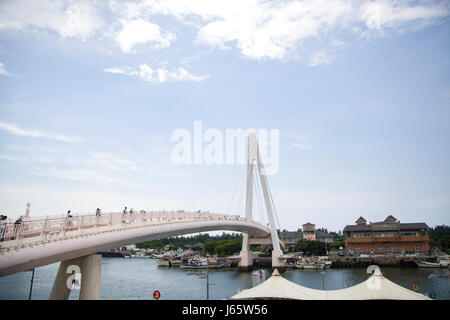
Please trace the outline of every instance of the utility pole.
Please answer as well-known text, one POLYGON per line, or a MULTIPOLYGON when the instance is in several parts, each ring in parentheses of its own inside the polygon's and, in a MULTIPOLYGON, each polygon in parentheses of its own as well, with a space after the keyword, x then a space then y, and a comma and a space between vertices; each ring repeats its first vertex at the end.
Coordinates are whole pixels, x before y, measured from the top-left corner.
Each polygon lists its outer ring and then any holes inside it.
POLYGON ((30 207, 31 205, 29 201, 27 204, 27 207, 25 217, 29 217, 30 215, 30 207))
POLYGON ((29 298, 28 300, 32 300, 32 292, 34 281, 35 269, 32 269, 31 285, 30 287, 29 298))
POLYGON ((321 272, 323 285, 323 290, 325 290, 325 281, 324 276, 325 278, 325 272, 323 271, 321 272))

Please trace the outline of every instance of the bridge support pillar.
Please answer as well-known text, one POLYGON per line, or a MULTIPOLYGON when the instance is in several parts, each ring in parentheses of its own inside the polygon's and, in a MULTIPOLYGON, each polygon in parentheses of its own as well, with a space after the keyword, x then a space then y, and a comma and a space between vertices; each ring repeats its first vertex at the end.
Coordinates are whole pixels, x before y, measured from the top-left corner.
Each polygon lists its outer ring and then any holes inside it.
POLYGON ((77 272, 77 268, 81 271, 81 258, 74 259, 61 262, 55 279, 53 285, 52 290, 49 297, 49 300, 67 300, 69 297, 72 285, 72 280, 75 280, 75 275, 77 272))
POLYGON ((251 251, 249 250, 242 250, 240 253, 240 261, 238 267, 238 271, 244 272, 251 271, 253 266, 253 255, 251 251))
POLYGON ((97 254, 93 254, 82 258, 82 276, 81 283, 80 300, 100 300, 101 278, 101 266, 102 256, 97 254))
POLYGON ((277 269, 281 272, 284 272, 285 270, 285 260, 279 258, 283 255, 283 251, 281 250, 273 250, 272 253, 272 267, 273 269, 277 269))
POLYGON ((52 289, 49 300, 67 300, 73 287, 73 281, 77 279, 76 274, 81 273, 81 279, 80 300, 100 300, 101 276, 101 255, 94 254, 83 257, 66 261, 62 261, 59 267, 52 289))

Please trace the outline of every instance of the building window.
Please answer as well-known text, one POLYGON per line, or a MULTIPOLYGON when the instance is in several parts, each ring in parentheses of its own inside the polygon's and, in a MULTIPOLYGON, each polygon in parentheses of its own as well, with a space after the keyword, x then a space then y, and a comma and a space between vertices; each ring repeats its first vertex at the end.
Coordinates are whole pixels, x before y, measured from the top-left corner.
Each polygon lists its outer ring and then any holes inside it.
POLYGON ((369 232, 355 232, 353 235, 353 237, 358 238, 367 237, 371 237, 371 233, 369 232))
POLYGON ((398 233, 393 231, 377 231, 379 232, 374 232, 374 237, 391 237, 398 236, 398 233))
POLYGON ((401 232, 401 236, 417 236, 419 235, 418 232, 401 232))
POLYGON ((383 252, 383 247, 378 247, 378 252, 383 252))

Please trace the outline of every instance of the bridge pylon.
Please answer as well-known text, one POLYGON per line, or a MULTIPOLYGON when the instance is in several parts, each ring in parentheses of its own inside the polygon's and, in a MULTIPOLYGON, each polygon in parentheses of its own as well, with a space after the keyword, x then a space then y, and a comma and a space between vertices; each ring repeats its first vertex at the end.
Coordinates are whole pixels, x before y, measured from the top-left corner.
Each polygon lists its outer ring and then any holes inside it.
POLYGON ((71 291, 74 286, 79 286, 80 292, 79 300, 100 300, 101 278, 101 266, 102 256, 97 254, 93 254, 84 257, 63 261, 61 262, 48 300, 68 300, 71 291), (81 274, 81 283, 76 284, 78 274, 81 274))
MULTIPOLYGON (((285 261, 280 257, 284 254, 281 249, 274 214, 273 202, 269 190, 267 178, 261 158, 258 143, 257 136, 255 131, 249 131, 248 136, 248 151, 246 195, 245 215, 247 219, 251 220, 253 215, 253 201, 255 170, 255 165, 257 169, 257 174, 260 180, 267 214, 269 219, 270 234, 272 247, 272 268, 284 270, 285 266, 285 261)), ((255 239, 249 239, 249 235, 244 232, 243 239, 243 246, 240 255, 240 261, 238 267, 240 271, 247 271, 252 269, 254 257, 250 247, 252 243, 255 244, 255 239)))

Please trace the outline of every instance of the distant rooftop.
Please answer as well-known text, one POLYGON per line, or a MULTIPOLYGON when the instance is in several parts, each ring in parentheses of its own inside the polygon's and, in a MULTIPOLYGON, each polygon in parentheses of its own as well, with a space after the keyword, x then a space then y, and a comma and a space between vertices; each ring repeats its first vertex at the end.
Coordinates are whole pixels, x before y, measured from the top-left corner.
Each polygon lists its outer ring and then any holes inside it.
POLYGON ((361 217, 356 221, 357 225, 348 225, 344 228, 343 232, 358 231, 366 231, 389 230, 424 230, 429 229, 428 225, 422 222, 418 223, 400 223, 396 218, 391 215, 389 215, 384 221, 376 222, 369 224, 363 224, 363 219, 365 222, 365 219, 361 217))

